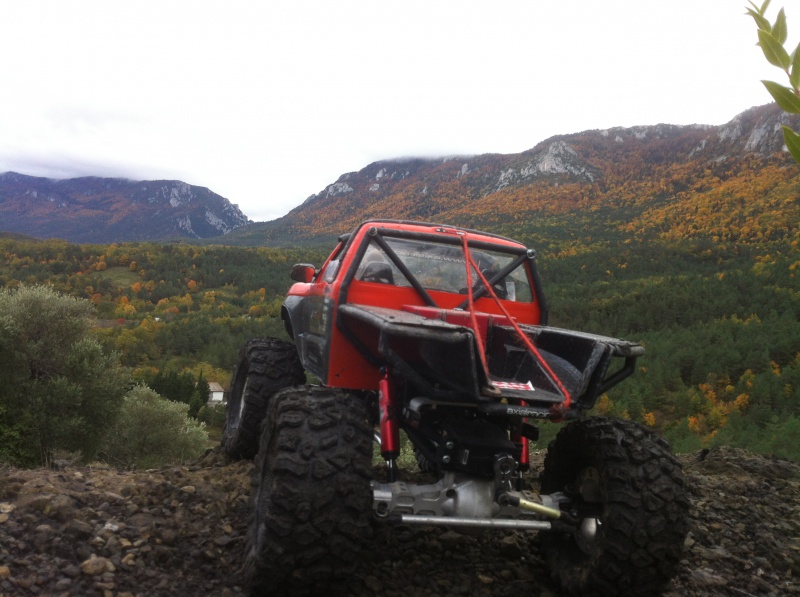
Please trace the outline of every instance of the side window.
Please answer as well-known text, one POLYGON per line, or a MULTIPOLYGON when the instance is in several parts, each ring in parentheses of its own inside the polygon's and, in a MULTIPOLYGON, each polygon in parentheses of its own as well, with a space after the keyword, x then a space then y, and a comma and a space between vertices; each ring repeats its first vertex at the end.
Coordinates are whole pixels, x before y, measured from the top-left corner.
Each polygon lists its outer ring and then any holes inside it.
POLYGON ((340 260, 336 259, 329 262, 322 276, 323 281, 327 283, 332 282, 336 275, 338 271, 340 263, 340 260))
POLYGON ((329 258, 328 262, 322 266, 322 270, 318 274, 317 280, 327 283, 331 283, 335 278, 338 273, 340 267, 342 255, 346 244, 345 241, 347 239, 340 238, 340 243, 329 258))

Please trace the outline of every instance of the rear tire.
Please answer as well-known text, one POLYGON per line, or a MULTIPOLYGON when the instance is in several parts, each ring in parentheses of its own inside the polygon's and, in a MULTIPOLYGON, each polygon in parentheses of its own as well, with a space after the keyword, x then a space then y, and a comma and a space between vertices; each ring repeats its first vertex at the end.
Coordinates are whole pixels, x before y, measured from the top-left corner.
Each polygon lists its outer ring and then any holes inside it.
POLYGON ((656 595, 676 573, 688 527, 688 499, 685 493, 681 466, 670 450, 668 444, 648 428, 628 421, 597 417, 573 423, 563 428, 549 447, 541 480, 541 493, 564 492, 577 505, 585 505, 597 511, 596 518, 585 517, 577 530, 569 532, 553 531, 541 534, 541 545, 552 576, 569 595, 656 595))
POLYGON ((254 457, 258 449, 259 431, 269 401, 276 392, 288 387, 305 383, 305 375, 295 346, 288 342, 274 338, 259 338, 248 341, 240 352, 239 359, 233 374, 232 387, 227 406, 227 411, 222 440, 222 446, 230 457, 250 459, 254 457))
POLYGON ((255 595, 331 594, 338 583, 348 578, 361 544, 370 537, 372 432, 367 405, 361 398, 348 392, 315 386, 287 389, 275 395, 269 403, 254 473, 251 517, 245 558, 244 575, 255 595))

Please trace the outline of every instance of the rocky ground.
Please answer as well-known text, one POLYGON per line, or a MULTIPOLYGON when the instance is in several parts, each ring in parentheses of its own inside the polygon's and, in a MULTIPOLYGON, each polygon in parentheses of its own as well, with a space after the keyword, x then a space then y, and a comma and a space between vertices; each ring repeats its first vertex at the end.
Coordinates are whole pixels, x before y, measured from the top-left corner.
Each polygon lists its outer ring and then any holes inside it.
MULTIPOLYGON (((194 465, 143 472, 121 472, 108 468, 70 468, 31 471, 0 469, 0 597, 22 595, 184 596, 245 594, 238 571, 243 553, 252 465, 248 462, 231 462, 213 452, 194 465)), ((691 527, 680 572, 668 589, 667 596, 775 596, 800 595, 800 465, 729 449, 717 449, 682 457, 691 500, 691 527)), ((351 596, 519 595, 554 597, 558 595, 538 554, 536 536, 502 533, 471 537, 445 529, 380 527, 374 548, 367 550, 358 564, 347 594, 351 596)))

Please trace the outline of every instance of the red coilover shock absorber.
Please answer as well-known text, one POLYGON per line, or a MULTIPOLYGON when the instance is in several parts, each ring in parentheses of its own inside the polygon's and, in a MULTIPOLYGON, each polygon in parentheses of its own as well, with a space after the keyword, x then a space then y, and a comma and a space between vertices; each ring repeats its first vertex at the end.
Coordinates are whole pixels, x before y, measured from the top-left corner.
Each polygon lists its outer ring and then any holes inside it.
POLYGON ((380 421, 381 453, 387 464, 388 470, 389 482, 396 482, 397 468, 396 460, 399 454, 399 428, 396 417, 396 409, 389 379, 389 373, 387 368, 383 368, 381 378, 379 382, 379 401, 380 421))
MULTIPOLYGON (((520 424, 520 428, 515 431, 511 439, 514 444, 520 447, 518 475, 517 480, 517 490, 522 490, 522 476, 524 472, 529 470, 530 466, 529 439, 523 435, 521 427, 527 420, 523 418, 520 424)), ((520 401, 521 406, 526 406, 528 402, 524 401, 520 401)))

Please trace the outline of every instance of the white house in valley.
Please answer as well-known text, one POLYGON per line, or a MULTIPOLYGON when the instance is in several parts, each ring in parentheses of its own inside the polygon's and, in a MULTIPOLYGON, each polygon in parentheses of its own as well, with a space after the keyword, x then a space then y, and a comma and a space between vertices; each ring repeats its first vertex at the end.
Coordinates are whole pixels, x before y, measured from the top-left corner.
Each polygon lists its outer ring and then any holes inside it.
POLYGON ((217 382, 209 382, 209 395, 208 404, 219 404, 223 403, 224 395, 224 390, 221 385, 217 382))

